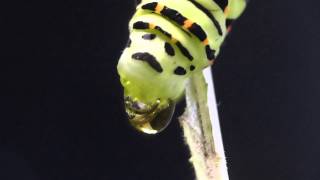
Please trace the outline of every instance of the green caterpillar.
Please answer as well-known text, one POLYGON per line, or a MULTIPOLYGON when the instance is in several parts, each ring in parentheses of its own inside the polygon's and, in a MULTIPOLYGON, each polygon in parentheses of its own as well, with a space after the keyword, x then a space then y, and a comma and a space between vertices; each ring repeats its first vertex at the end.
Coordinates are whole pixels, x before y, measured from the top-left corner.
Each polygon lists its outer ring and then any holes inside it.
POLYGON ((143 0, 138 3, 136 11, 129 24, 130 36, 127 46, 120 58, 117 68, 124 88, 125 104, 130 123, 137 129, 148 134, 154 134, 159 132, 167 126, 171 119, 175 108, 175 104, 183 94, 186 83, 190 76, 213 64, 220 50, 220 46, 231 27, 231 22, 240 16, 246 5, 246 0, 143 0))

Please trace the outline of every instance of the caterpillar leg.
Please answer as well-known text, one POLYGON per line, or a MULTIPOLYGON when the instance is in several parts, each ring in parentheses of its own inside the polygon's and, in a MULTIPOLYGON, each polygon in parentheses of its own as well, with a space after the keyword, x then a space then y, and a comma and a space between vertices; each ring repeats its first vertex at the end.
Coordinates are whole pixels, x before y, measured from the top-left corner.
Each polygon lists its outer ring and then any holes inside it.
POLYGON ((246 7, 248 0, 229 0, 228 6, 225 8, 224 12, 226 16, 226 23, 227 31, 230 32, 232 28, 232 22, 238 18, 243 12, 246 7))

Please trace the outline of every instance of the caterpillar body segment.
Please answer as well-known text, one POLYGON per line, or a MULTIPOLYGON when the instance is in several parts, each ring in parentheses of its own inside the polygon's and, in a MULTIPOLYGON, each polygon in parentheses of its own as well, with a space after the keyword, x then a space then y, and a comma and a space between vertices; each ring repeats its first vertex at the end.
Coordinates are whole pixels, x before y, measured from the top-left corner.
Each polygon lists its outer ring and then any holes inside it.
POLYGON ((245 0, 143 0, 138 4, 136 12, 129 23, 130 35, 128 45, 121 56, 117 67, 124 90, 126 112, 128 113, 130 123, 137 129, 146 133, 153 134, 157 133, 165 128, 168 124, 174 111, 175 104, 183 94, 187 80, 195 73, 200 71, 207 66, 212 65, 220 50, 220 46, 231 27, 231 22, 239 16, 245 7, 245 0))

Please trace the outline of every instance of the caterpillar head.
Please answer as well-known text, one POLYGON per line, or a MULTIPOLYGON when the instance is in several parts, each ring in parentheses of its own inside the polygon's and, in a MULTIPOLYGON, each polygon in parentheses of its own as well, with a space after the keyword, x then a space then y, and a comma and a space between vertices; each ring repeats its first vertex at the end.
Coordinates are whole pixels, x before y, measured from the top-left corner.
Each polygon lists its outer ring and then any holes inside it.
POLYGON ((167 102, 161 103, 160 99, 156 101, 152 104, 145 104, 141 101, 137 100, 136 101, 129 96, 125 96, 125 106, 131 125, 137 129, 145 133, 152 134, 158 133, 159 132, 165 128, 169 123, 170 122, 174 112, 175 107, 175 103, 174 102, 170 100, 167 102))
POLYGON ((136 129, 149 134, 154 134, 159 132, 167 126, 171 119, 175 108, 175 104, 183 93, 186 81, 190 73, 183 69, 183 75, 176 73, 178 67, 186 66, 174 58, 182 58, 178 54, 173 57, 167 55, 164 49, 166 41, 161 38, 157 38, 150 41, 145 40, 141 43, 141 38, 145 33, 136 32, 131 34, 132 41, 131 46, 127 47, 121 56, 117 67, 124 90, 124 98, 126 110, 130 122, 136 129))

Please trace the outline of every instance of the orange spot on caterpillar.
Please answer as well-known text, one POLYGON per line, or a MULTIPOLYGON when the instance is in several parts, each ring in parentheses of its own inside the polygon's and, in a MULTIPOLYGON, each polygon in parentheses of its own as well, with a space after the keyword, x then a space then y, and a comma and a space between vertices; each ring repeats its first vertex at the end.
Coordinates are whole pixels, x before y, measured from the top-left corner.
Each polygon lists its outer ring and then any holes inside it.
POLYGON ((164 9, 164 5, 157 3, 157 5, 155 9, 155 12, 159 14, 160 14, 160 12, 164 9))
POLYGON ((225 10, 224 8, 224 12, 225 16, 228 16, 230 12, 230 10, 229 6, 226 6, 225 10))
POLYGON ((171 38, 171 42, 175 44, 179 41, 178 40, 174 38, 171 38))
POLYGON ((208 45, 209 43, 209 41, 207 37, 204 41, 201 42, 205 45, 208 45))
POLYGON ((155 25, 151 23, 149 23, 149 29, 155 29, 156 25, 155 25))
POLYGON ((191 27, 193 23, 191 20, 188 19, 184 21, 184 23, 183 27, 187 29, 191 27))

